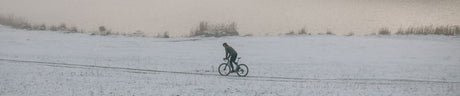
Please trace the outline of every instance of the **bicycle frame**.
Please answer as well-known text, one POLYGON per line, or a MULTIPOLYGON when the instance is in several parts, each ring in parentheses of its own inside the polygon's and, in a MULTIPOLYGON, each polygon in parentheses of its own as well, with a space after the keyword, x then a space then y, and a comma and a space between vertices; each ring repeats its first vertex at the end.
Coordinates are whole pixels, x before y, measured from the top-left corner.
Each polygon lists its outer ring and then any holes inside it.
MULTIPOLYGON (((238 65, 241 58, 242 57, 238 57, 235 63, 237 64, 235 65, 238 65)), ((225 59, 227 64, 230 64, 230 59, 225 59)))

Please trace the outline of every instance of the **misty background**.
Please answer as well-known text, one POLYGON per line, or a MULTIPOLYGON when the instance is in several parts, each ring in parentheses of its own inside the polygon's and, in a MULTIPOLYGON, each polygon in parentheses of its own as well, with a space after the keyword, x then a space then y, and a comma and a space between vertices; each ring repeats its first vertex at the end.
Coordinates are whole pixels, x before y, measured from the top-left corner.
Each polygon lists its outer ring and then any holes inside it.
POLYGON ((346 34, 352 32, 358 34, 365 34, 374 33, 383 27, 387 27, 393 30, 414 26, 439 25, 460 25, 460 0, 0 0, 0 15, 13 15, 23 17, 33 23, 42 24, 57 25, 63 23, 89 31, 97 31, 99 26, 105 26, 114 32, 129 33, 141 31, 147 34, 154 35, 167 31, 173 36, 185 36, 190 34, 190 31, 197 27, 201 21, 205 21, 216 24, 235 22, 241 35, 247 34, 262 35, 275 35, 304 28, 310 33, 324 33, 329 30, 336 34, 346 34))

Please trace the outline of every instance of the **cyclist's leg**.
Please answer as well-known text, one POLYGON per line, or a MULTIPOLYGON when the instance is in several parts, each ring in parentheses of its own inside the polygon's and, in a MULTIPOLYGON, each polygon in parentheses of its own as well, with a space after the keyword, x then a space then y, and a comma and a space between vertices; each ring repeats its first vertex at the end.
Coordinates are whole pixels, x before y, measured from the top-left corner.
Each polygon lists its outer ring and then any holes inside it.
POLYGON ((231 59, 227 62, 227 63, 231 69, 229 70, 233 70, 233 65, 231 59))
MULTIPOLYGON (((230 56, 230 62, 234 64, 230 64, 232 65, 235 64, 238 68, 238 66, 235 61, 237 57, 237 54, 230 56)), ((232 68, 233 68, 233 67, 232 66, 232 68)))

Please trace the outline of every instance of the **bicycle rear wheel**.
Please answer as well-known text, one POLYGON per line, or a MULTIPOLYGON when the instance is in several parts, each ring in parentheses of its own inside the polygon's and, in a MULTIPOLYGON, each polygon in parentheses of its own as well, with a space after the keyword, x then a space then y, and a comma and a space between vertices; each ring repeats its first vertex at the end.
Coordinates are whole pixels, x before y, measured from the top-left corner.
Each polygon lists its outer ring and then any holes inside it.
POLYGON ((249 70, 246 64, 240 64, 238 65, 240 69, 238 70, 237 71, 237 75, 241 77, 243 77, 247 76, 247 75, 249 72, 249 70))
POLYGON ((228 66, 227 65, 226 63, 223 63, 219 65, 218 70, 219 74, 223 76, 226 76, 230 74, 231 70, 232 69, 228 66))

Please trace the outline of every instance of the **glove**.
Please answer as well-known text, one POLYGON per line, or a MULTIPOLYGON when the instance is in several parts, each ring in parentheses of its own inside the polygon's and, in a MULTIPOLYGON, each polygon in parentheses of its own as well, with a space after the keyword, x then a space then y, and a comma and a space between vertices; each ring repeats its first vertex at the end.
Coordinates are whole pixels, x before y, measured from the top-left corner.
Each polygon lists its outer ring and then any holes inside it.
POLYGON ((223 58, 223 60, 227 60, 229 58, 223 58))

